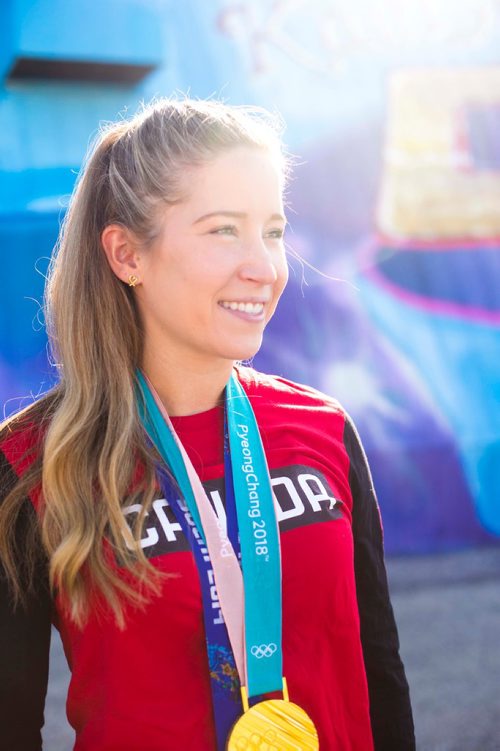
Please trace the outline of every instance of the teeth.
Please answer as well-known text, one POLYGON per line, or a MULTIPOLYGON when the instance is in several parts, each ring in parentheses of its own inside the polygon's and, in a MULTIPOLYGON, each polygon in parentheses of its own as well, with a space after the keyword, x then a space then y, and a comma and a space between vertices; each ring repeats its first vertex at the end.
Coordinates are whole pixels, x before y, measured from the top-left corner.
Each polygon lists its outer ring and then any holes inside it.
POLYGON ((264 308, 264 303, 249 303, 230 301, 222 301, 221 303, 222 307, 235 311, 237 310, 248 314, 255 315, 261 314, 264 308))

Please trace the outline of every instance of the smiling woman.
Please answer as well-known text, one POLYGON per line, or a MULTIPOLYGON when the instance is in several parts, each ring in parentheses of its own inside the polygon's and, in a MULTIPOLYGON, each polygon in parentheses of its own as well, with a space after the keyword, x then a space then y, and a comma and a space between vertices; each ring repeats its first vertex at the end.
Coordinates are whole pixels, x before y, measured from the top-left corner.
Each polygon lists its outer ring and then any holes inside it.
POLYGON ((233 361, 249 359, 258 351, 266 324, 272 315, 288 278, 284 247, 283 177, 281 165, 268 149, 246 146, 231 148, 202 165, 191 167, 181 179, 180 188, 185 199, 159 210, 155 239, 145 247, 123 224, 111 223, 102 233, 102 242, 110 265, 117 277, 125 281, 133 274, 140 280, 135 289, 135 299, 144 333, 143 365, 171 415, 199 412, 215 406, 230 375, 233 361), (203 377, 194 389, 185 376, 185 370, 203 377))
POLYGON ((16 751, 40 750, 51 616, 59 629, 72 672, 67 708, 79 751, 205 751, 248 748, 407 751, 414 749, 411 709, 387 587, 379 512, 364 454, 352 422, 337 401, 310 388, 240 365, 257 352, 287 280, 283 194, 288 166, 276 128, 266 113, 216 102, 160 100, 127 121, 106 126, 93 146, 76 187, 51 267, 46 294, 46 317, 61 380, 55 389, 4 425, 0 433, 0 656, 3 671, 0 693, 1 741, 16 751))

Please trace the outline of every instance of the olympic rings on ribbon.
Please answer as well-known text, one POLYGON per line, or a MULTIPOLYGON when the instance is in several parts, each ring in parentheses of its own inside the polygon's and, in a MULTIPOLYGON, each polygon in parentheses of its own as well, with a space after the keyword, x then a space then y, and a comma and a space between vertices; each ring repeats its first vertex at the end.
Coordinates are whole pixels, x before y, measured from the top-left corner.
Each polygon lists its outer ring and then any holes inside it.
POLYGON ((266 657, 270 657, 277 651, 277 646, 274 642, 269 644, 255 645, 251 647, 251 653, 255 658, 260 659, 266 657))

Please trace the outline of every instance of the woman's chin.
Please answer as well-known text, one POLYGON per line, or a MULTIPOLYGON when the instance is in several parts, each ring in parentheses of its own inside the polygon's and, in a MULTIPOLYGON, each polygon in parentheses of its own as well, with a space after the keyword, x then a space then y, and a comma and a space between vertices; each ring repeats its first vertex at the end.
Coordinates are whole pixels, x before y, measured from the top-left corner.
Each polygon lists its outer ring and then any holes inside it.
POLYGON ((231 348, 231 350, 228 349, 228 359, 235 361, 246 361, 250 360, 257 354, 260 349, 262 342, 262 338, 259 343, 252 346, 242 346, 231 348), (229 353, 231 351, 231 355, 229 353))

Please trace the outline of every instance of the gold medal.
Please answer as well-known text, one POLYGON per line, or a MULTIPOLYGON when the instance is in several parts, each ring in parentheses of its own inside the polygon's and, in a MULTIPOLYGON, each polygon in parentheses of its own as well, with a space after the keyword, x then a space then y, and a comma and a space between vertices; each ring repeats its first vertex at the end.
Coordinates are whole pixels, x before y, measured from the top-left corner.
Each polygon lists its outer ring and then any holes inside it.
POLYGON ((317 732, 314 724, 305 711, 297 705, 289 701, 284 678, 284 699, 273 699, 260 702, 249 708, 245 690, 242 686, 244 713, 237 721, 230 732, 227 743, 227 751, 319 751, 319 742, 317 732))

